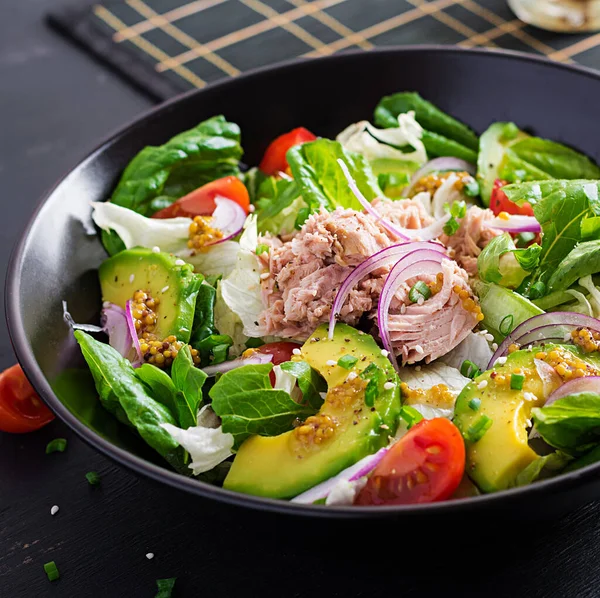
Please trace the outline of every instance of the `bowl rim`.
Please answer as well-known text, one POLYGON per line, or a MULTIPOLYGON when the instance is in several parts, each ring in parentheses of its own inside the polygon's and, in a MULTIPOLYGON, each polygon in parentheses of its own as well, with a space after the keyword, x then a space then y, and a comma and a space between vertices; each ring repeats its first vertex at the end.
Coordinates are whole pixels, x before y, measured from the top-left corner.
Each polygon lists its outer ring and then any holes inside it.
POLYGON ((443 502, 414 505, 380 506, 367 507, 311 505, 239 493, 184 476, 140 457, 111 443, 79 421, 55 395, 37 362, 27 338, 20 314, 19 299, 23 260, 33 226, 58 188, 64 184, 73 172, 87 165, 117 140, 144 121, 167 112, 191 96, 203 93, 207 90, 224 89, 261 74, 286 70, 311 61, 327 62, 334 64, 367 54, 392 57, 413 53, 450 53, 460 55, 481 55, 527 62, 576 73, 600 81, 600 72, 584 66, 560 63, 543 56, 508 50, 427 44, 423 45, 388 46, 367 51, 355 50, 318 58, 292 59, 250 70, 236 77, 218 81, 200 89, 193 89, 152 107, 111 132, 103 139, 45 193, 34 210, 12 251, 7 270, 4 299, 8 332, 15 354, 27 377, 49 408, 85 442, 118 464, 158 482, 164 483, 176 489, 232 505, 287 514, 336 519, 345 518, 374 518, 407 516, 423 514, 446 516, 496 506, 526 497, 532 500, 542 497, 546 492, 566 491, 599 476, 600 463, 589 465, 581 469, 533 484, 489 494, 443 502))

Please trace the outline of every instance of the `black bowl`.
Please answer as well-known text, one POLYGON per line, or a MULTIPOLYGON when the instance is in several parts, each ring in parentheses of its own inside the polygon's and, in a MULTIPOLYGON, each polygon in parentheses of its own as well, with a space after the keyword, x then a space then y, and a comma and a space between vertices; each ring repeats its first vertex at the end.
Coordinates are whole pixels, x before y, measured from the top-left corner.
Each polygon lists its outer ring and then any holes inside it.
POLYGON ((16 354, 33 385, 54 412, 92 446, 134 471, 188 492, 237 505, 320 517, 396 517, 418 521, 424 517, 442 519, 479 515, 499 519, 544 516, 570 509, 600 494, 600 464, 547 481, 493 495, 429 505, 380 508, 337 508, 299 505, 234 493, 174 473, 129 431, 122 428, 99 406, 92 382, 68 327, 63 322, 61 300, 66 300, 77 322, 94 322, 98 317, 100 298, 96 269, 106 256, 91 223, 89 202, 107 199, 126 163, 145 145, 157 144, 211 116, 221 113, 241 126, 246 164, 257 164, 270 139, 294 127, 302 125, 323 136, 335 135, 351 122, 370 118, 379 97, 396 91, 414 90, 481 132, 494 120, 511 120, 539 135, 571 145, 600 161, 597 119, 597 99, 600 95, 600 73, 516 53, 437 47, 406 47, 368 52, 347 53, 317 60, 293 62, 260 70, 175 99, 155 109, 114 134, 63 178, 41 203, 14 252, 8 274, 6 290, 7 319, 16 354))

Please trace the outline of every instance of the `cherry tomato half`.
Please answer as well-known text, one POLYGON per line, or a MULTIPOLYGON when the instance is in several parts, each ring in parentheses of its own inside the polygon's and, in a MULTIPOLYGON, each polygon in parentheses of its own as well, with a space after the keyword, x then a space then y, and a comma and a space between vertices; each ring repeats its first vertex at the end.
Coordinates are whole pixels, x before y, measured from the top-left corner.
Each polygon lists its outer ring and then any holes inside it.
POLYGON ((200 215, 209 215, 213 213, 216 207, 215 196, 221 196, 236 202, 248 213, 250 202, 249 195, 246 187, 236 176, 227 176, 204 185, 182 197, 169 206, 153 214, 152 218, 164 219, 178 217, 192 217, 200 215))
POLYGON ((465 464, 465 449, 464 442, 458 428, 445 418, 437 418, 429 420, 423 420, 414 426, 393 446, 376 467, 364 487, 356 497, 355 505, 391 505, 424 503, 444 500, 450 497, 458 487, 463 476, 465 464))
POLYGON ((496 179, 492 191, 490 201, 490 208, 496 216, 502 212, 507 212, 508 214, 532 216, 534 215, 531 205, 527 202, 520 206, 509 200, 505 193, 500 188, 508 184, 508 182, 500 179, 496 179))
POLYGON ((41 400, 27 379, 20 365, 17 364, 0 373, 0 431, 12 433, 24 433, 37 430, 54 419, 54 415, 41 400))
MULTIPOLYGON (((274 366, 291 360, 293 354, 293 350, 302 347, 298 343, 282 341, 280 342, 268 343, 261 346, 255 350, 260 353, 273 356, 271 363, 274 366)), ((270 376, 271 385, 275 386, 275 374, 271 371, 270 376)))
POLYGON ((288 167, 288 163, 286 157, 287 151, 292 147, 296 145, 315 140, 316 136, 305 128, 300 127, 292 130, 276 138, 268 147, 260 163, 259 168, 262 172, 268 175, 275 175, 280 172, 285 172, 288 167))

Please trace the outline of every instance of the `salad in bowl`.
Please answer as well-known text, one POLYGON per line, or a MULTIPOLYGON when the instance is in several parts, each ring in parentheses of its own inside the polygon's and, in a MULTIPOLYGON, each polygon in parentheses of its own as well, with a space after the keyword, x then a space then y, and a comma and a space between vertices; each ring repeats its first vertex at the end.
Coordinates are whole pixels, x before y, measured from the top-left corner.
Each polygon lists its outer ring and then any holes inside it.
POLYGON ((600 460, 600 288, 600 167, 569 146, 531 135, 510 122, 494 122, 481 136, 412 91, 383 97, 370 121, 352 123, 332 140, 300 127, 281 135, 268 146, 258 167, 244 164, 240 128, 218 115, 158 146, 146 147, 130 162, 109 199, 92 204, 92 215, 108 255, 98 271, 102 295, 102 326, 74 322, 65 303, 64 315, 92 372, 101 405, 148 444, 177 472, 238 492, 308 504, 345 505, 399 505, 454 500, 529 484, 600 460))

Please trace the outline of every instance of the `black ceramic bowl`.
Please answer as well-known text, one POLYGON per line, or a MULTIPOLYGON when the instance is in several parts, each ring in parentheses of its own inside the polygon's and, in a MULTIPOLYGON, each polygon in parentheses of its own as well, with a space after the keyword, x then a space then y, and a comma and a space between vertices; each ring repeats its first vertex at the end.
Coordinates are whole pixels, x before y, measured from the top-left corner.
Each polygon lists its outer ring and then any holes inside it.
POLYGON ((383 95, 402 90, 414 90, 481 133, 492 121, 511 120, 539 135, 569 144, 600 161, 600 129, 598 125, 599 73, 521 54, 441 47, 406 47, 361 53, 348 53, 316 60, 289 63, 256 71, 177 98, 146 114, 109 138, 62 179, 41 203, 13 255, 6 286, 7 321, 17 356, 33 385, 54 412, 93 447, 136 472, 191 493, 242 506, 323 517, 396 517, 418 521, 422 518, 453 519, 462 515, 502 518, 542 516, 569 509, 600 494, 600 463, 555 479, 493 495, 429 505, 380 508, 337 508, 299 505, 233 493, 174 473, 129 431, 121 427, 99 406, 92 382, 68 327, 63 323, 61 301, 66 300, 77 322, 95 322, 99 316, 100 298, 96 269, 106 256, 98 237, 91 234, 90 201, 106 200, 127 162, 145 145, 155 145, 213 115, 221 113, 241 126, 246 164, 257 164, 270 139, 294 127, 305 126, 319 135, 334 136, 348 124, 363 119, 371 119, 375 105, 383 95))

